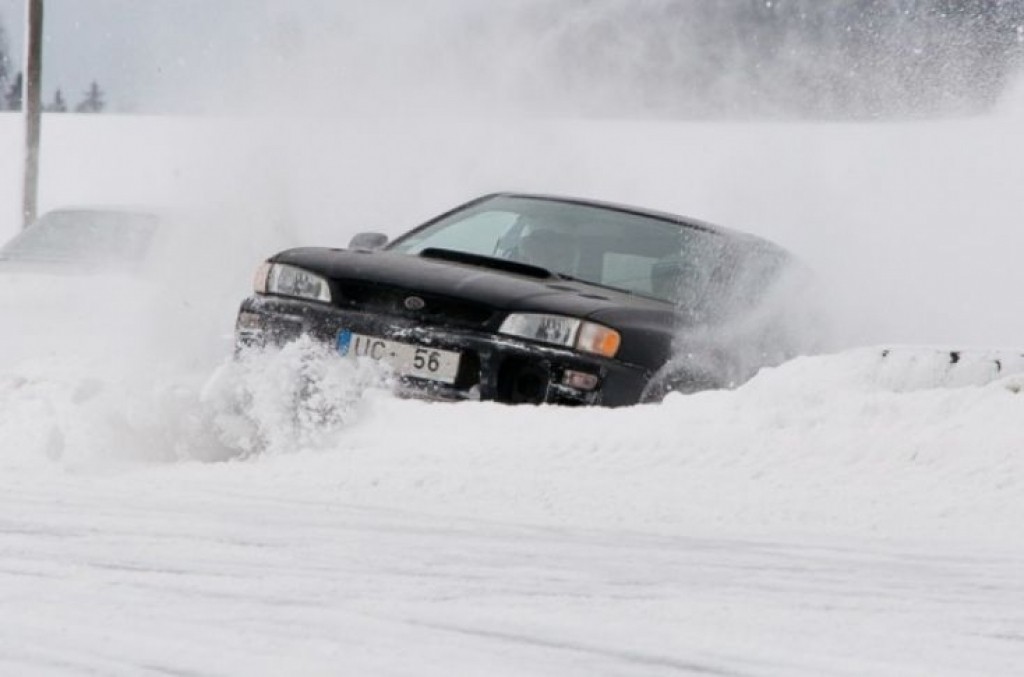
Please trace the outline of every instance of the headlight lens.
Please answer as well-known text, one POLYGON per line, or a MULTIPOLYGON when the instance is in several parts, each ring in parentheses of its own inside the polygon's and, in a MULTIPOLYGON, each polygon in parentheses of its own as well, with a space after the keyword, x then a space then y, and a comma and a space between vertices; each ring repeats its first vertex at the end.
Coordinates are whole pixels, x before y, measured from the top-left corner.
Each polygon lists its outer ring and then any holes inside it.
POLYGON ((316 274, 301 268, 285 264, 267 262, 261 265, 257 270, 254 281, 254 288, 257 293, 266 294, 273 294, 329 302, 331 301, 330 287, 326 279, 316 274))
POLYGON ((619 349, 621 338, 618 332, 602 325, 574 318, 556 315, 524 313, 513 313, 506 318, 499 329, 500 333, 571 348, 612 358, 619 349))

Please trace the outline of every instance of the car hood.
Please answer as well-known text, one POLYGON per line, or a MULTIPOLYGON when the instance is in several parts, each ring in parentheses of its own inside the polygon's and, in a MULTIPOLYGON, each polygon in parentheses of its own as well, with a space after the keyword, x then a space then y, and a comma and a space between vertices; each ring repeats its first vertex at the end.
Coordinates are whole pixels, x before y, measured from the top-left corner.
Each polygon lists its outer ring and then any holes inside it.
POLYGON ((544 312, 584 317, 600 314, 614 314, 624 306, 660 315, 674 315, 671 304, 576 280, 567 280, 554 276, 539 277, 526 266, 523 273, 497 269, 475 263, 459 262, 385 251, 370 251, 317 248, 301 248, 285 251, 275 256, 272 261, 299 266, 343 284, 346 279, 384 285, 482 303, 505 312, 544 312))

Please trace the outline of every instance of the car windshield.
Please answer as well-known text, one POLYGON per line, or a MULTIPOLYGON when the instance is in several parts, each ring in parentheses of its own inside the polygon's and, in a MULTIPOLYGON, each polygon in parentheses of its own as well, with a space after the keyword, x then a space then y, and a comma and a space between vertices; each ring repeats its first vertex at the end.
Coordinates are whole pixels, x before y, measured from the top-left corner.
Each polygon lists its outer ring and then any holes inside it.
POLYGON ((145 254, 157 223, 156 216, 142 213, 96 210, 61 210, 47 213, 0 250, 0 258, 20 260, 91 263, 125 263, 140 260, 145 254))
POLYGON ((701 293, 715 264, 720 258, 724 238, 715 233, 654 217, 611 208, 542 198, 499 196, 472 205, 447 216, 392 243, 388 250, 416 254, 432 248, 451 250, 534 265, 556 274, 615 289, 675 303, 685 303, 689 296, 701 293))

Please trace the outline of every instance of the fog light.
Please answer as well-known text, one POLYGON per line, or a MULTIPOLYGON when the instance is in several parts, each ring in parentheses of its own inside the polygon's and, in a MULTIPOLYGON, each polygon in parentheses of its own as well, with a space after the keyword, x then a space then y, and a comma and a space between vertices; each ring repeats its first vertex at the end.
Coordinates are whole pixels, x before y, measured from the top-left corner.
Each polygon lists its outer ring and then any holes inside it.
POLYGON ((572 370, 566 370, 563 375, 562 380, 562 384, 575 389, 583 391, 592 391, 599 385, 599 377, 594 374, 572 370))
POLYGON ((241 331, 246 330, 253 331, 261 329, 261 314, 243 311, 238 314, 236 325, 236 331, 241 331))

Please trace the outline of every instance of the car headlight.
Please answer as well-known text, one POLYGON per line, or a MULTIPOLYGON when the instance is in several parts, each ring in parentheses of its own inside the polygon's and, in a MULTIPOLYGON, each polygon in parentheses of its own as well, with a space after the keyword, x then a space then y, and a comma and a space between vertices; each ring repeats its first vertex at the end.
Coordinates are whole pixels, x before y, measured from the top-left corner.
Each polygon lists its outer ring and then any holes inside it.
POLYGON ((500 333, 571 348, 612 358, 619 349, 621 338, 617 331, 599 324, 570 317, 555 315, 523 313, 512 313, 505 319, 499 329, 500 333))
POLYGON ((266 262, 257 269, 254 281, 254 290, 261 294, 273 294, 329 302, 331 301, 331 294, 329 285, 326 279, 316 274, 301 268, 285 264, 266 262))

